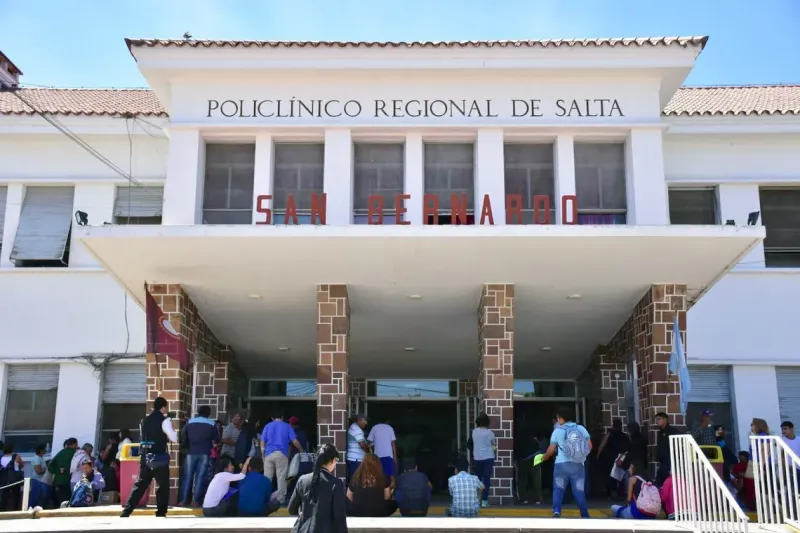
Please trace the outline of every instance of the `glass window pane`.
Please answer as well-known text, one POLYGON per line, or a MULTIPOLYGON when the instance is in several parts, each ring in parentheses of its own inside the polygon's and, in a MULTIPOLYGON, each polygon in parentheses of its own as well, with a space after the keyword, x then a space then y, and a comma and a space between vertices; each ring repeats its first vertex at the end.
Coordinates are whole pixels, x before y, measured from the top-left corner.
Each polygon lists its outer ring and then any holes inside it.
POLYGON ((354 145, 354 179, 355 183, 354 206, 355 211, 368 209, 369 196, 374 195, 383 196, 384 208, 394 207, 395 197, 404 192, 404 144, 364 144, 360 143, 354 145))
POLYGON ((716 206, 716 193, 714 189, 681 190, 671 189, 668 191, 669 199, 669 204, 670 220, 671 224, 692 225, 713 225, 717 223, 716 206))
POLYGON ((457 387, 452 387, 450 381, 413 381, 391 380, 368 381, 368 395, 376 397, 417 398, 445 398, 457 396, 457 387))
MULTIPOLYGON (((788 254, 795 256, 800 250, 800 188, 795 188, 771 189, 760 189, 761 214, 762 222, 766 229, 766 237, 764 241, 765 252, 769 259, 767 266, 777 266, 777 254, 788 254)), ((781 265, 793 261, 787 257, 780 260, 781 265)))
POLYGON ((312 195, 315 193, 321 196, 324 191, 324 144, 292 143, 277 143, 275 147, 275 157, 273 203, 273 210, 282 211, 286 209, 288 197, 293 196, 297 210, 309 210, 311 206, 312 195))
POLYGON ((617 210, 626 209, 627 200, 626 194, 624 143, 576 143, 574 147, 576 172, 576 190, 580 211, 595 209, 604 210, 617 210))
POLYGON ((203 215, 204 219, 203 223, 206 224, 231 225, 239 225, 252 224, 252 210, 204 210, 203 215))
POLYGON ((54 425, 55 409, 57 394, 57 390, 40 391, 32 390, 8 390, 5 429, 9 432, 52 432, 54 425))
POLYGON ((126 429, 138 434, 139 424, 142 419, 147 413, 146 404, 142 403, 118 404, 105 403, 102 407, 102 425, 104 433, 111 433, 126 429))
MULTIPOLYGON (((251 209, 253 201, 255 150, 255 144, 207 144, 206 149, 206 159, 203 208, 209 210, 251 209)), ((237 222, 211 222, 209 218, 220 219, 205 210, 204 223, 215 224, 252 224, 252 217, 234 216, 230 220, 241 220, 237 222)))
POLYGON ((425 144, 425 194, 436 194, 439 198, 439 210, 449 212, 451 208, 451 197, 452 193, 467 195, 468 210, 474 209, 474 146, 470 144, 425 144))

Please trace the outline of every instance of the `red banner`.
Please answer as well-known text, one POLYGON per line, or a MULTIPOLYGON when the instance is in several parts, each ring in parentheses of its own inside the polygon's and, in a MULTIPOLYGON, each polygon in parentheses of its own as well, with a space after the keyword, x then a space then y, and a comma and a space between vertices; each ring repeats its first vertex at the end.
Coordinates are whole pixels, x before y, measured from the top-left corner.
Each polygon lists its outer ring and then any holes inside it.
POLYGON ((176 360, 183 369, 188 368, 189 358, 185 343, 181 337, 180 332, 175 330, 168 317, 161 309, 149 289, 145 285, 146 295, 147 353, 161 354, 176 360))

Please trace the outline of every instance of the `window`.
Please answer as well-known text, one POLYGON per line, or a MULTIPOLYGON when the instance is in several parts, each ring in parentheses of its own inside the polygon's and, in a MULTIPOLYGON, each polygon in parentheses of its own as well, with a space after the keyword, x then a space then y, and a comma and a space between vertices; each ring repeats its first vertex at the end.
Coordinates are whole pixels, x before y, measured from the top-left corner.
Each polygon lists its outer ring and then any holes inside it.
POLYGON ((74 187, 26 187, 19 223, 10 258, 16 267, 61 267, 69 265, 69 248, 73 210, 74 187))
POLYGON ((578 223, 595 225, 626 224, 626 215, 627 209, 624 144, 620 143, 576 143, 574 147, 576 190, 578 205, 578 223))
POLYGON ((289 380, 285 381, 263 380, 253 380, 250 384, 250 397, 303 397, 316 398, 317 393, 315 380, 289 380))
MULTIPOLYGON (((424 146, 424 169, 425 193, 437 195, 438 201, 439 225, 457 222, 451 219, 452 195, 456 195, 459 199, 466 194, 467 206, 467 224, 474 224, 474 144, 435 144, 429 143, 424 146)), ((433 217, 429 215, 426 224, 433 224, 433 217)))
MULTIPOLYGON (((552 144, 506 144, 504 148, 504 174, 506 195, 520 195, 522 199, 522 214, 521 218, 511 213, 507 213, 507 224, 531 224, 535 223, 534 196, 548 196, 550 205, 549 224, 555 224, 556 205, 554 195, 554 149, 552 144)), ((538 222, 543 223, 547 215, 539 205, 538 222)))
POLYGON ((731 405, 731 389, 730 366, 696 366, 692 365, 688 368, 692 387, 686 398, 687 404, 686 420, 690 431, 695 423, 699 422, 703 410, 712 410, 714 424, 722 426, 726 433, 726 442, 733 450, 736 446, 735 429, 733 421, 731 405))
POLYGON ((0 187, 0 249, 2 249, 3 241, 3 233, 5 214, 7 198, 7 187, 0 187))
POLYGON ((458 381, 430 381, 426 380, 416 381, 394 380, 367 381, 367 397, 402 398, 458 398, 458 381))
POLYGON ((147 396, 146 389, 146 369, 144 364, 113 364, 106 367, 103 374, 102 405, 102 440, 98 445, 104 445, 109 435, 117 433, 124 428, 130 430, 135 442, 139 432, 139 422, 147 412, 146 403, 147 396))
POLYGON ((33 452, 38 444, 52 443, 60 365, 10 365, 8 373, 8 390, 3 438, 5 443, 13 445, 15 453, 24 453, 33 452))
MULTIPOLYGON (((293 198, 296 210, 298 224, 311 224, 311 211, 313 194, 317 194, 320 203, 324 192, 324 144, 315 143, 311 144, 283 143, 275 145, 274 155, 275 160, 273 204, 273 224, 282 224, 288 221, 285 218, 289 197, 293 198)), ((288 223, 294 223, 290 216, 288 223)), ((316 223, 321 222, 317 216, 316 223)))
POLYGON ((716 192, 714 188, 710 189, 670 189, 668 193, 669 197, 669 203, 670 223, 676 225, 717 225, 716 192))
POLYGON ((383 200, 383 224, 394 224, 396 220, 396 211, 395 206, 396 196, 404 194, 404 144, 354 144, 354 219, 356 224, 368 224, 369 196, 380 196, 383 200))
POLYGON ((206 161, 203 212, 203 224, 252 224, 252 217, 255 161, 255 144, 207 144, 206 149, 206 161))
POLYGON ((515 398, 575 398, 576 394, 575 383, 570 381, 537 381, 515 380, 513 394, 515 398))
POLYGON ((117 187, 114 211, 114 224, 143 225, 161 225, 163 198, 163 187, 128 186, 130 187, 117 187))
POLYGON ((764 247, 766 267, 781 268, 800 267, 800 188, 789 188, 783 189, 761 188, 760 193, 760 198, 762 222, 766 228, 766 237, 764 241, 764 247))

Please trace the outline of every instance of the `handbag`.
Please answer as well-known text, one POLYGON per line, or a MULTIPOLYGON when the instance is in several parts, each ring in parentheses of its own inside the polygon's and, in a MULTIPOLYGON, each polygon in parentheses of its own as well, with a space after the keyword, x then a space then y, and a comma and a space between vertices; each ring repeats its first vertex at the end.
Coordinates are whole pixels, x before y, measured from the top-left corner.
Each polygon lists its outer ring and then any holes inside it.
POLYGON ((170 458, 168 453, 160 453, 156 454, 152 453, 145 454, 145 466, 151 470, 160 468, 169 467, 170 458))
POLYGON ((618 456, 613 465, 609 475, 612 478, 618 481, 622 481, 625 477, 626 471, 625 469, 621 467, 625 460, 627 454, 623 453, 618 456))

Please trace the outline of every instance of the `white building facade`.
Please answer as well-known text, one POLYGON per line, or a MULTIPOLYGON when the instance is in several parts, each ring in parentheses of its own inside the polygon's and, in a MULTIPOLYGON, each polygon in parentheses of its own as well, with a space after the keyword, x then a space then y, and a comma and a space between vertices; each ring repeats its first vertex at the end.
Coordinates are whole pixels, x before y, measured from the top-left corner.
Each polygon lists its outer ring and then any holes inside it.
MULTIPOLYGON (((185 418, 199 403, 214 403, 217 415, 279 403, 306 382, 319 437, 340 443, 346 413, 364 409, 393 386, 430 391, 451 384, 459 440, 478 410, 490 411, 503 438, 511 439, 517 398, 575 402, 579 420, 598 428, 617 418, 645 423, 657 412, 666 411, 676 423, 692 425, 701 409, 711 408, 739 447, 746 447, 750 420, 763 417, 776 431, 782 420, 800 421, 800 352, 794 337, 800 302, 800 87, 681 87, 706 42, 705 38, 449 43, 293 43, 130 40, 128 45, 151 90, 22 89, 0 93, 0 327, 1 439, 28 453, 38 443, 60 444, 68 437, 99 444, 108 432, 134 427, 148 397, 175 389, 168 397, 185 418), (174 370, 168 361, 146 353, 145 283, 186 340, 198 367, 174 370), (693 380, 686 417, 679 410, 680 388, 666 372, 677 318, 693 380)), ((505 463, 499 461, 495 498, 505 503, 505 463)))

